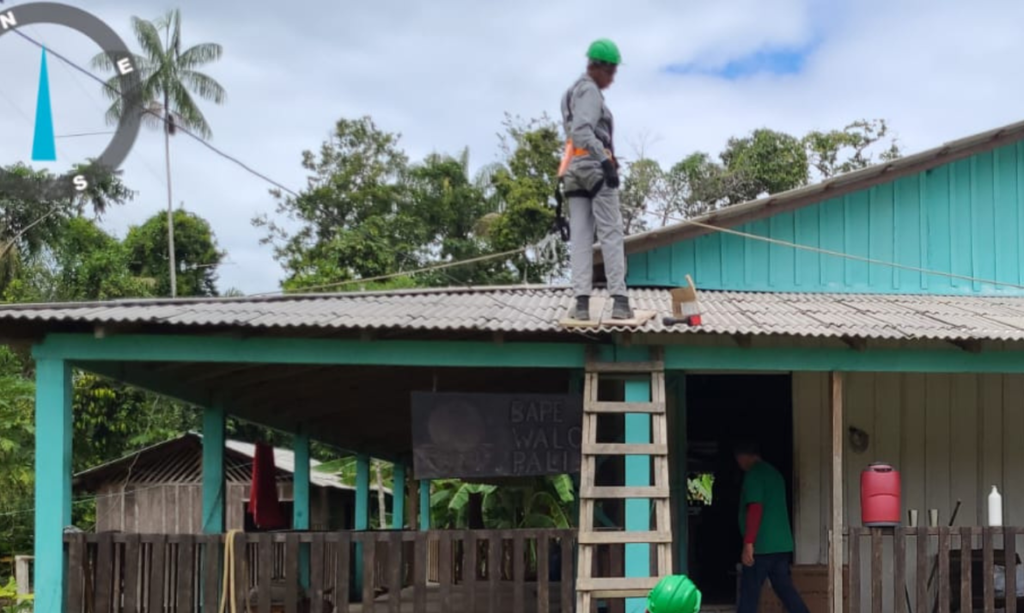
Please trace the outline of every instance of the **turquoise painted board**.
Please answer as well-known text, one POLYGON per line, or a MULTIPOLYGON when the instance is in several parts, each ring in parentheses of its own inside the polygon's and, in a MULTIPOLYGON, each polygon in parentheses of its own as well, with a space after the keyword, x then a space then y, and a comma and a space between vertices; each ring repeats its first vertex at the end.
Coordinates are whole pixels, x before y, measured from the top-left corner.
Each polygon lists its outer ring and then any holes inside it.
POLYGON ((677 286, 685 284, 685 274, 690 274, 699 288, 741 291, 900 293, 915 294, 1024 295, 1024 290, 1002 284, 1024 285, 1024 141, 883 184, 737 227, 740 232, 900 265, 979 279, 958 279, 830 255, 723 233, 709 234, 629 257, 629 285, 634 286, 677 286))

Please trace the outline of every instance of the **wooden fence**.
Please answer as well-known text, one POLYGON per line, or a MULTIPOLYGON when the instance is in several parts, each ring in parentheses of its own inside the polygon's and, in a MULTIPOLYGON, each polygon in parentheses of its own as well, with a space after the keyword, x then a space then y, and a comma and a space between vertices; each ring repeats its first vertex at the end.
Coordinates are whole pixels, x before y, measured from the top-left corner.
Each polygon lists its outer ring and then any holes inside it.
POLYGON ((1018 579, 1017 569, 1021 563, 1017 539, 1024 534, 1023 528, 944 527, 883 529, 849 528, 847 543, 850 593, 848 606, 850 613, 950 613, 973 611, 988 613, 999 611, 1024 613, 1024 587, 1018 579))
POLYGON ((242 613, 248 601, 252 613, 321 613, 374 611, 400 613, 503 611, 551 613, 573 611, 575 530, 515 530, 511 531, 476 531, 289 533, 235 534, 232 567, 236 581, 225 583, 225 535, 139 535, 115 533, 65 535, 69 563, 68 612, 75 613, 184 613, 217 611, 225 584, 242 613), (308 591, 301 588, 300 560, 305 549, 309 550, 308 591), (432 581, 427 550, 437 548, 436 583, 432 581), (361 591, 356 593, 357 550, 362 555, 361 591))

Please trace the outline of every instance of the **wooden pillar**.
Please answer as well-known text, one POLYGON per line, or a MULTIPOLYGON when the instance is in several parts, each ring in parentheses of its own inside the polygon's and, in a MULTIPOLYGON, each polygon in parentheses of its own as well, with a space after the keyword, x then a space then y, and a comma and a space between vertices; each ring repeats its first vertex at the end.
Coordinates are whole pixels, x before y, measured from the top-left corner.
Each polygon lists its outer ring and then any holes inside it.
MULTIPOLYGON (((369 530, 369 499, 370 459, 367 455, 359 454, 356 460, 356 492, 354 526, 355 531, 369 530)), ((362 543, 357 543, 355 548, 354 571, 355 569, 354 588, 356 593, 361 595, 363 583, 363 558, 362 543)))
POLYGON ((202 529, 204 534, 221 534, 225 532, 225 493, 226 489, 224 464, 226 429, 225 412, 222 407, 210 407, 203 410, 202 465, 202 512, 203 522, 202 529))
POLYGON ((35 499, 35 539, 34 543, 35 579, 34 612, 39 613, 61 613, 64 609, 67 574, 63 540, 64 528, 71 524, 72 468, 72 404, 73 392, 71 368, 66 361, 58 359, 37 359, 36 364, 35 499))
MULTIPOLYGON (((293 529, 299 531, 306 531, 310 529, 310 473, 311 463, 309 434, 305 427, 300 426, 293 438, 294 467, 293 478, 293 529)), ((310 569, 311 557, 309 544, 304 544, 300 546, 299 565, 299 574, 300 582, 304 589, 308 589, 310 582, 310 569)))
POLYGON ((844 446, 843 427, 844 423, 843 398, 843 374, 838 372, 831 372, 831 430, 832 438, 831 447, 832 451, 831 466, 832 470, 831 485, 831 523, 829 535, 829 593, 832 613, 843 613, 843 518, 844 512, 843 489, 843 452, 844 446))
MULTIPOLYGON (((647 544, 625 544, 625 577, 651 577, 651 546, 647 544)), ((625 531, 650 531, 651 503, 650 499, 626 499, 625 504, 625 531)), ((626 487, 651 486, 651 461, 649 456, 625 456, 625 483, 626 487)), ((651 443, 651 417, 647 414, 625 414, 625 444, 638 444, 651 443)), ((625 381, 625 402, 651 402, 651 381, 649 376, 642 379, 625 381)), ((644 611, 645 600, 641 598, 626 599, 626 611, 644 611)))
POLYGON ((669 448, 674 457, 671 458, 671 489, 674 494, 672 498, 672 509, 674 518, 673 535, 676 546, 674 572, 680 574, 688 574, 688 490, 687 486, 688 466, 687 457, 688 451, 687 440, 688 432, 687 427, 686 374, 681 372, 675 375, 673 383, 674 403, 669 413, 669 430, 672 434, 669 448))
POLYGON ((392 528, 396 530, 403 530, 405 526, 405 492, 406 468, 404 464, 397 462, 393 465, 392 508, 392 528))
POLYGON ((430 492, 431 480, 419 480, 419 530, 426 531, 430 529, 430 492))

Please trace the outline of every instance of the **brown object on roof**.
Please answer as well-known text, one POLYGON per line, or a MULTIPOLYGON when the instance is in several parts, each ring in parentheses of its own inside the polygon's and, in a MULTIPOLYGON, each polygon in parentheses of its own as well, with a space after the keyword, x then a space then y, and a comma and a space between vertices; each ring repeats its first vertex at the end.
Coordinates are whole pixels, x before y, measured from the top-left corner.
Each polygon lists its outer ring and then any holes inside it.
MULTIPOLYGON (((727 228, 734 227, 783 212, 797 209, 850 193, 893 181, 901 177, 929 170, 975 154, 992 150, 1024 139, 1024 122, 1018 122, 953 141, 919 153, 840 175, 819 183, 783 192, 748 202, 726 207, 693 219, 704 223, 727 228)), ((648 251, 714 231, 681 222, 669 226, 627 237, 625 241, 625 249, 628 254, 648 251)), ((595 248, 595 263, 600 262, 600 250, 595 248)))
MULTIPOLYGON (((401 333, 434 331, 436 336, 451 338, 452 333, 503 333, 509 338, 517 334, 540 334, 572 340, 580 339, 579 332, 558 325, 573 301, 571 289, 555 287, 512 287, 508 288, 432 289, 326 295, 165 301, 132 301, 85 304, 18 305, 0 308, 0 333, 12 337, 35 321, 48 331, 83 331, 106 325, 136 324, 151 332, 194 331, 230 329, 252 333, 279 330, 356 333, 367 329, 401 333)), ((587 331, 591 334, 619 331, 683 334, 764 335, 880 339, 988 340, 1024 340, 1024 298, 997 297, 828 293, 788 293, 700 291, 703 323, 698 329, 682 325, 665 327, 662 316, 671 314, 671 297, 669 289, 632 289, 629 293, 635 309, 657 311, 659 316, 636 327, 619 326, 587 331)))

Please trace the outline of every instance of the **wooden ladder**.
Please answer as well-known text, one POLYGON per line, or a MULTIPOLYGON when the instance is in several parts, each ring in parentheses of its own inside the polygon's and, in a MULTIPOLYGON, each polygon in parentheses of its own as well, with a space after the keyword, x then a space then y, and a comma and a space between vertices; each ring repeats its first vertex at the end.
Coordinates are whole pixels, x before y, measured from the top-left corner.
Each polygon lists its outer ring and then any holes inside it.
POLYGON ((590 613, 594 598, 616 598, 645 597, 661 578, 672 573, 672 542, 668 453, 668 437, 664 366, 661 349, 655 349, 650 362, 601 362, 590 356, 587 363, 584 394, 580 488, 579 553, 577 584, 577 613, 590 613), (611 544, 651 544, 657 547, 657 568, 653 577, 602 578, 592 576, 594 551, 597 546, 611 544), (595 500, 600 500, 650 498, 655 506, 654 531, 594 531, 595 500), (596 457, 637 455, 654 457, 653 486, 633 487, 599 487, 595 485, 596 457), (651 444, 597 443, 598 416, 608 414, 649 414, 651 418, 651 444), (602 374, 650 376, 651 402, 602 402, 598 397, 599 379, 602 374))

